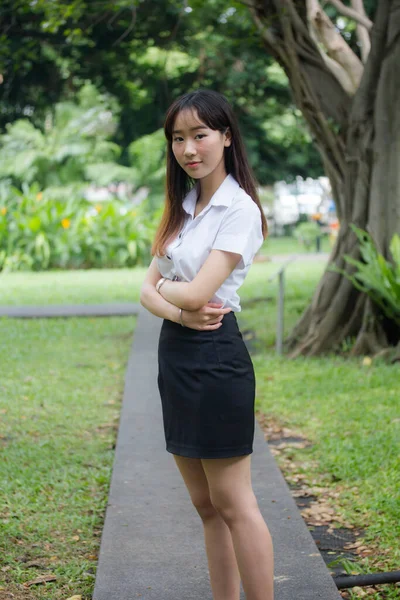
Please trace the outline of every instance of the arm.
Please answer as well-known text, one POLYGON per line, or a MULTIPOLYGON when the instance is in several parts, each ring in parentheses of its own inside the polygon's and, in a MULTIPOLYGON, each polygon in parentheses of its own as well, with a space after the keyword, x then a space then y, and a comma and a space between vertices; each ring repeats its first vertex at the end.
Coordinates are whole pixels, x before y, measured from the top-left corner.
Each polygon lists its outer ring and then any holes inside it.
MULTIPOLYGON (((143 306, 153 314, 159 317, 167 319, 179 323, 179 309, 177 306, 163 298, 155 289, 155 285, 161 277, 161 275, 158 270, 156 258, 154 257, 149 267, 143 284, 141 289, 140 300, 141 305, 143 306)), ((165 282, 165 285, 169 282, 165 282)))
POLYGON ((159 291, 163 298, 185 310, 196 311, 210 300, 240 262, 245 266, 251 263, 263 240, 260 210, 253 201, 243 198, 234 205, 232 209, 228 211, 221 224, 217 235, 213 243, 211 252, 194 279, 190 282, 165 281, 159 291))
POLYGON ((177 282, 168 280, 164 282, 160 289, 159 294, 166 300, 174 305, 186 310, 193 311, 197 310, 204 306, 214 295, 237 265, 241 258, 240 254, 218 250, 212 250, 195 278, 190 282, 177 282))
MULTIPOLYGON (((157 267, 156 259, 154 258, 150 265, 144 282, 141 289, 140 302, 143 306, 153 314, 159 317, 167 319, 180 324, 179 308, 166 300, 156 291, 155 285, 161 276, 157 267)), ((202 330, 213 330, 219 328, 224 315, 232 310, 229 308, 222 309, 218 304, 209 304, 206 306, 201 306, 199 310, 185 313, 183 319, 184 325, 193 329, 202 330)), ((174 282, 166 281, 163 286, 169 283, 176 283, 174 282)))

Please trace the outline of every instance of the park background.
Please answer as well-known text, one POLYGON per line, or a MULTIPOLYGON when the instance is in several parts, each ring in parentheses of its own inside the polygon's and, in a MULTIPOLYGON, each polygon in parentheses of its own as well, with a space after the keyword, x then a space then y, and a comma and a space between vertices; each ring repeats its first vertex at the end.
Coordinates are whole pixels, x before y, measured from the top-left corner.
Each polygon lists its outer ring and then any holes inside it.
MULTIPOLYGON (((181 93, 204 86, 224 93, 235 107, 271 229, 242 289, 240 323, 256 367, 259 420, 270 439, 282 436, 275 456, 293 490, 313 499, 303 516, 310 526, 344 527, 360 534, 340 564, 350 574, 398 569, 400 553, 399 381, 400 275, 400 169, 399 35, 397 2, 286 2, 284 11, 276 3, 181 0, 96 2, 35 0, 3 3, 0 12, 2 42, 0 78, 0 305, 139 302, 139 294, 164 198, 165 144, 162 127, 166 107, 181 93), (275 222, 276 183, 284 180, 292 191, 301 181, 329 176, 334 214, 308 210, 280 229, 275 222), (275 353, 278 283, 276 271, 295 255, 285 269, 284 355, 275 353), (285 444, 285 437, 303 440, 285 444)), ((1 319, 0 441, 3 460, 1 464, 0 598, 91 598, 117 431, 124 373, 136 318, 39 320, 1 319)), ((343 593, 343 597, 400 598, 398 585, 360 588, 343 593)))

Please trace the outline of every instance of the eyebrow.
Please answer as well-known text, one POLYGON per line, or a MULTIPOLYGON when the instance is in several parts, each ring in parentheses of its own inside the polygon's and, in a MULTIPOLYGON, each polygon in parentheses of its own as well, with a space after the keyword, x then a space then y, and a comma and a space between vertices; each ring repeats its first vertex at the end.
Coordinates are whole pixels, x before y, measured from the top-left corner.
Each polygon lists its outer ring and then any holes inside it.
MULTIPOLYGON (((198 126, 190 128, 190 131, 193 131, 201 129, 207 129, 207 126, 203 125, 204 126, 199 125, 201 126, 198 126)), ((173 130, 172 134, 182 133, 182 131, 180 130, 173 130)))

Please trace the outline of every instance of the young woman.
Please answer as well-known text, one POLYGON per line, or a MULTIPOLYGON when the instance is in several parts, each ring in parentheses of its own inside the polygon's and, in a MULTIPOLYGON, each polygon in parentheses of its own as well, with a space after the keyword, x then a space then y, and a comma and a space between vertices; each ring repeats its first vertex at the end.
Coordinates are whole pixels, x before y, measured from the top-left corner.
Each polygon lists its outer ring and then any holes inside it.
POLYGON ((161 399, 167 451, 172 453, 186 485, 192 501, 203 522, 213 600, 239 600, 241 579, 247 600, 273 600, 273 553, 271 537, 260 511, 252 488, 250 462, 253 449, 255 381, 253 365, 239 330, 235 314, 241 310, 237 293, 266 234, 267 227, 235 117, 225 97, 213 91, 200 90, 181 96, 168 110, 165 123, 165 133, 168 143, 167 168, 167 194, 164 214, 153 245, 153 258, 141 291, 141 304, 154 314, 163 318, 158 350, 158 383, 161 399))

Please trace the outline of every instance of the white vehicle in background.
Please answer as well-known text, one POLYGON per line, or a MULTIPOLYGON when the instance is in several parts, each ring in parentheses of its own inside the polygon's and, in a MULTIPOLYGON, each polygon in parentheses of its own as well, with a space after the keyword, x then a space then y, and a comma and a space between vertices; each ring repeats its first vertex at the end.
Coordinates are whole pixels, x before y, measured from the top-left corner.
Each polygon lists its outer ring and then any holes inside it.
POLYGON ((299 175, 293 183, 287 183, 283 181, 276 182, 273 188, 274 196, 271 214, 275 235, 282 235, 285 226, 296 225, 304 214, 305 215, 321 224, 328 225, 331 219, 335 217, 334 212, 334 205, 332 199, 330 183, 328 177, 321 177, 317 179, 306 178, 305 180, 299 175))

